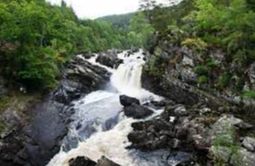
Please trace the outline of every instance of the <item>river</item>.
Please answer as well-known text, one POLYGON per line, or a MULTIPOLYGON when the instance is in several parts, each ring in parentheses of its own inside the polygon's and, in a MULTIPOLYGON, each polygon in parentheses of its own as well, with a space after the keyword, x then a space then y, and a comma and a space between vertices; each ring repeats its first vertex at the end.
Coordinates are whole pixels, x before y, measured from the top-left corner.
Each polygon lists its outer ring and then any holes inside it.
MULTIPOLYGON (((131 124, 137 120, 125 117, 122 111, 123 108, 119 101, 119 96, 124 94, 139 99, 142 104, 152 100, 157 101, 161 100, 163 98, 146 90, 141 87, 141 80, 142 68, 144 64, 144 56, 141 49, 140 51, 128 56, 127 51, 118 54, 118 58, 123 59, 123 63, 116 70, 103 66, 105 68, 112 73, 111 79, 110 80, 103 90, 94 91, 78 101, 74 102, 74 110, 73 121, 70 125, 68 134, 64 140, 61 150, 58 154, 56 154, 48 164, 48 166, 68 166, 68 161, 73 158, 80 156, 85 156, 95 161, 104 156, 121 165, 126 166, 154 166, 175 165, 175 159, 169 159, 169 152, 162 150, 151 152, 141 152, 138 150, 132 150, 125 148, 131 144, 126 137, 132 130, 131 124)), ((158 115, 164 110, 161 109, 157 110, 153 109, 154 113, 153 115, 147 118, 148 119, 158 115)), ((93 58, 86 60, 91 63, 101 66, 103 65, 95 62, 96 57, 91 57, 93 58)))

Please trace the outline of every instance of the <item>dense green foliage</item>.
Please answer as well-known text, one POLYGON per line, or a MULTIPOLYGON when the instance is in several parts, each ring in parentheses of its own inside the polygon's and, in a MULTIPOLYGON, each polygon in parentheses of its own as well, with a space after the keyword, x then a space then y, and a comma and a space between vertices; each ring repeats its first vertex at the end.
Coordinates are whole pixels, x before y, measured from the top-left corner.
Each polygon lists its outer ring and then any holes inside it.
POLYGON ((136 15, 136 13, 129 13, 127 14, 113 15, 101 17, 96 20, 108 22, 112 24, 115 27, 119 29, 126 30, 128 30, 130 19, 131 21, 132 17, 136 15))
POLYGON ((149 41, 151 36, 152 36, 154 32, 154 28, 151 25, 146 18, 143 13, 137 13, 130 21, 130 23, 128 31, 128 39, 130 42, 128 43, 132 43, 132 46, 137 47, 141 47, 146 46, 147 42, 149 41))
MULTIPOLYGON (((183 0, 180 4, 169 7, 162 7, 155 4, 153 0, 143 0, 142 8, 145 14, 154 28, 158 33, 158 41, 166 41, 177 46, 182 47, 184 46, 192 49, 195 54, 200 57, 200 64, 195 68, 195 72, 198 74, 198 83, 208 83, 214 88, 222 90, 227 87, 239 93, 243 88, 248 79, 247 72, 246 72, 249 67, 255 60, 255 2, 251 0, 183 0), (208 55, 217 50, 223 51, 224 58, 221 64, 212 64, 216 60, 208 55)), ((253 87, 249 85, 251 89, 253 87)))
POLYGON ((146 47, 151 37, 153 36, 154 30, 153 26, 151 25, 149 21, 142 12, 138 12, 136 13, 132 13, 121 15, 116 15, 103 17, 98 19, 99 20, 105 21, 112 24, 114 28, 115 27, 120 30, 125 34, 126 40, 126 46, 131 47, 146 47))
MULTIPOLYGON (((67 7, 63 1, 61 6, 53 6, 43 0, 9 0, 11 1, 0 0, 0 64, 1 62, 0 72, 12 83, 20 83, 31 89, 47 89, 55 86, 62 66, 65 62, 69 60, 71 56, 77 52, 96 52, 105 50, 111 48, 128 48, 137 44, 140 46, 145 39, 144 34, 140 34, 140 29, 137 28, 138 21, 132 21, 130 26, 133 32, 128 33, 128 30, 119 30, 110 23, 103 21, 79 20, 76 16, 71 8, 67 7)), ((147 24, 142 22, 142 26, 147 24)), ((145 35, 149 34, 146 30, 145 35)))

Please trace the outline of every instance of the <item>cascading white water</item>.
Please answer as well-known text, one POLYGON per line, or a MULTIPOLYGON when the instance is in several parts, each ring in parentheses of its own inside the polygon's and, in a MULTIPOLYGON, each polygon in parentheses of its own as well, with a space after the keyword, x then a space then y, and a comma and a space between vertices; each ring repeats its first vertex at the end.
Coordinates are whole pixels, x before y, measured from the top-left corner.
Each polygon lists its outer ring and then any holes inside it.
POLYGON ((111 81, 114 86, 121 92, 124 93, 128 91, 133 91, 133 90, 137 91, 141 90, 141 83, 142 65, 144 64, 142 52, 141 54, 141 50, 140 52, 134 55, 126 58, 124 53, 124 57, 123 54, 119 54, 119 58, 123 59, 124 63, 119 66, 117 71, 115 72, 111 78, 111 81))
MULTIPOLYGON (((122 108, 119 102, 119 94, 125 94, 137 98, 142 102, 150 100, 160 100, 161 98, 141 88, 141 79, 142 67, 144 63, 142 51, 141 50, 133 55, 127 56, 126 52, 119 54, 119 58, 123 59, 124 63, 119 66, 117 70, 112 70, 111 68, 112 75, 110 83, 116 90, 109 89, 92 92, 80 100, 75 103, 75 112, 73 116, 73 121, 69 127, 69 132, 64 141, 62 150, 49 162, 48 166, 68 166, 68 161, 73 158, 80 156, 85 156, 96 161, 104 155, 104 156, 123 166, 155 166, 174 165, 174 161, 169 160, 167 155, 170 153, 163 151, 157 151, 149 153, 142 153, 136 150, 128 150, 124 148, 131 144, 128 142, 127 135, 132 131, 131 124, 137 120, 125 117, 121 112, 122 108), (66 153, 63 149, 69 145, 72 149, 66 153), (77 147, 73 148, 70 144, 79 142, 77 147)), ((163 110, 154 110, 155 112, 154 116, 160 113, 163 110)), ((87 60, 91 63, 97 64, 94 59, 87 60)))

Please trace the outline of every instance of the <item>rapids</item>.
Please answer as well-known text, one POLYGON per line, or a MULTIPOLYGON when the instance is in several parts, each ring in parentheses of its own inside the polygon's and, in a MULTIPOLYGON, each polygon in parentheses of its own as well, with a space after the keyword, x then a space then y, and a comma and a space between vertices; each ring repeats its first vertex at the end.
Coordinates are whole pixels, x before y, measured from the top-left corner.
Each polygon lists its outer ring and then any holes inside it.
MULTIPOLYGON (((161 100, 162 98, 149 92, 141 87, 141 80, 142 68, 144 64, 144 56, 141 50, 129 56, 125 50, 117 56, 125 62, 119 66, 116 70, 104 66, 109 71, 112 73, 110 82, 106 85, 104 90, 95 91, 89 94, 82 99, 74 103, 74 113, 72 118, 73 120, 70 125, 68 134, 63 141, 62 150, 57 154, 56 154, 48 164, 48 166, 68 166, 68 161, 73 158, 80 156, 85 156, 95 161, 101 158, 103 155, 117 163, 124 166, 154 166, 175 165, 176 163, 175 158, 169 158, 169 152, 161 150, 147 153, 136 150, 129 150, 125 148, 130 144, 128 141, 127 136, 132 130, 131 124, 137 120, 125 117, 122 112, 122 107, 119 102, 119 95, 125 94, 129 96, 138 98, 143 103, 153 100, 161 100)), ((102 65, 95 62, 96 57, 92 57, 88 62, 101 66, 102 65)), ((153 116, 157 116, 163 110, 154 110, 155 112, 153 116)))

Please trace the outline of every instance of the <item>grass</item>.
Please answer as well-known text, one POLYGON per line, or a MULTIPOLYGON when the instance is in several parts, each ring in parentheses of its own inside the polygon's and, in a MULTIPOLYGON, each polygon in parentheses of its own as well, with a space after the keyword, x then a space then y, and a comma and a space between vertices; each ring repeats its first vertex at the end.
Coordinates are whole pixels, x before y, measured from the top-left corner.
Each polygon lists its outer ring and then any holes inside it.
POLYGON ((5 97, 0 98, 0 113, 6 109, 10 104, 11 102, 10 97, 7 96, 3 96, 5 97))
POLYGON ((255 91, 251 90, 252 91, 244 91, 242 95, 243 98, 250 99, 255 99, 255 91))

